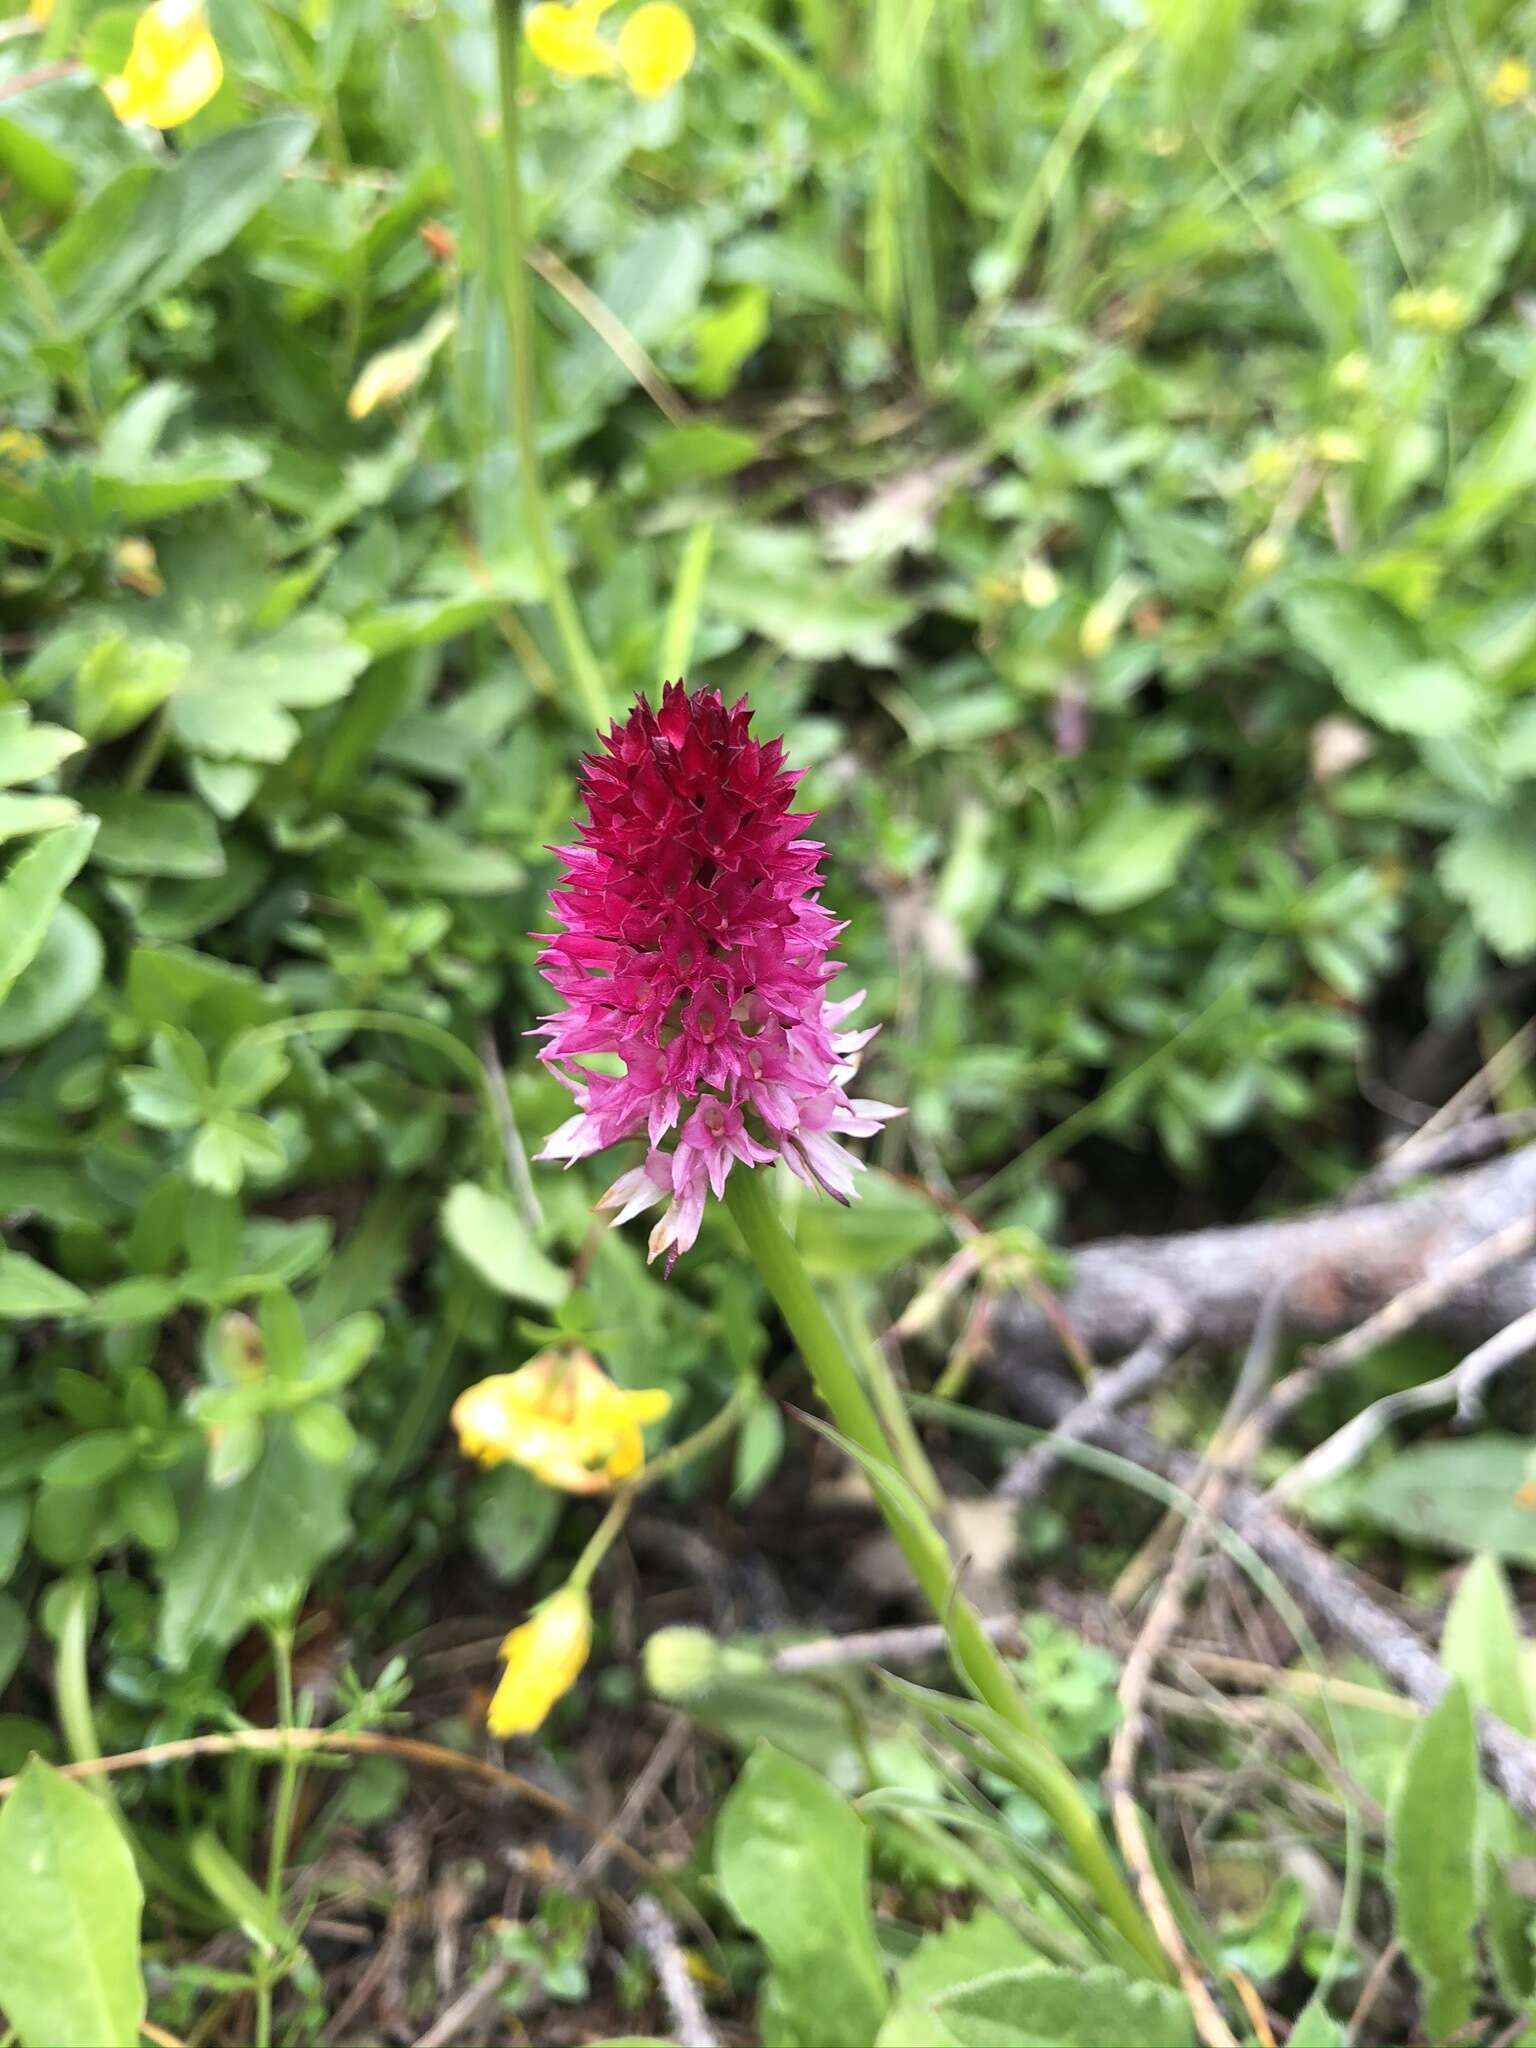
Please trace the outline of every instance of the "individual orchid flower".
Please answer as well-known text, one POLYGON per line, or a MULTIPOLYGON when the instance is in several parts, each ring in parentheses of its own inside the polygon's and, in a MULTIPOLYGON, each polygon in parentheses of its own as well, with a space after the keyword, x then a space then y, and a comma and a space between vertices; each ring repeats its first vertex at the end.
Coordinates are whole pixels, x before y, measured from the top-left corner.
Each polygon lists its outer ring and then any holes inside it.
POLYGON ((564 929, 539 957, 542 971, 568 1007, 542 1021, 543 1057, 575 1096, 579 1111, 549 1138, 540 1157, 572 1162, 639 1135, 648 1141, 645 1161, 617 1179, 598 1203, 620 1222, 653 1205, 666 1204, 650 1238, 650 1256, 675 1257, 695 1243, 707 1195, 723 1196, 729 1173, 781 1161, 802 1181, 849 1201, 862 1165, 839 1141, 874 1135, 898 1108, 848 1095, 858 1053, 874 1032, 843 1029, 863 993, 835 1002, 827 997, 840 925, 820 903, 822 846, 803 835, 812 818, 790 809, 800 774, 784 767, 782 742, 752 739, 746 698, 727 709, 719 693, 667 684, 659 712, 643 698, 582 765, 587 815, 578 844, 557 849, 567 869, 551 900, 564 929), (625 1071, 615 1076, 582 1065, 592 1055, 617 1055, 625 1071))

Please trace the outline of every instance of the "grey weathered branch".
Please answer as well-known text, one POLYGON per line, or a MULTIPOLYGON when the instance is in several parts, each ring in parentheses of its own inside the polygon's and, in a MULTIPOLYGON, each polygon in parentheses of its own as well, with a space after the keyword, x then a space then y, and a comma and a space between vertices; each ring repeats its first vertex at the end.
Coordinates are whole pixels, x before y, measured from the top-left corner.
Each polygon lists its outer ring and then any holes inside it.
MULTIPOLYGON (((1356 1325, 1446 1263, 1536 1209, 1536 1146, 1446 1180, 1424 1194, 1284 1220, 1156 1238, 1105 1239, 1077 1248, 1063 1306, 1087 1350, 1100 1361, 1127 1355, 1155 1335, 1162 1305, 1173 1298, 1185 1316, 1188 1339, 1237 1348, 1249 1339, 1265 1298, 1277 1290, 1286 1327, 1295 1336, 1326 1337, 1356 1325)), ((1460 1340, 1481 1341, 1536 1307, 1536 1256, 1511 1259, 1437 1305, 1424 1326, 1460 1340)), ((1024 1298, 1010 1297, 997 1305, 991 1334, 999 1355, 1044 1359, 1060 1357, 1060 1342, 1047 1315, 1024 1298)))
MULTIPOLYGON (((1244 1484, 1232 1484, 1221 1503, 1221 1516, 1326 1628, 1349 1642, 1408 1697, 1426 1708, 1436 1703, 1448 1683, 1446 1672, 1416 1634, 1369 1591, 1359 1576, 1345 1569, 1244 1484)), ((1478 1748, 1485 1773, 1526 1819, 1536 1824, 1536 1745, 1486 1711, 1478 1719, 1478 1748)), ((1193 1455, 1168 1447, 1138 1426, 1110 1415, 1097 1418, 1087 1439, 1187 1489, 1195 1480, 1201 1466, 1193 1455)), ((999 1360, 1000 1378, 1038 1417, 1053 1422, 1077 1404, 1078 1390, 1049 1371, 1016 1358, 999 1360)))

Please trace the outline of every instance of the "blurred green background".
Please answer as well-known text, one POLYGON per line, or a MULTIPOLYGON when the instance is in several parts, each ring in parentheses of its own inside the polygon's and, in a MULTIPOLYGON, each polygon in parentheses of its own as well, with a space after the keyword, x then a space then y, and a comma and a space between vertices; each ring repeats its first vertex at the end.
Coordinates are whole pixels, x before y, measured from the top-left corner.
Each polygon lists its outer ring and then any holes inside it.
MULTIPOLYGON (((611 714, 673 672, 750 700, 810 775, 851 970, 885 1029, 865 1065, 870 1092, 911 1108, 879 1141, 863 1207, 800 1218, 811 1260, 898 1309, 947 1244, 946 1204, 1041 1247, 1101 1230, 1235 1219, 1337 1191, 1391 1119, 1442 1098, 1528 1010, 1536 948, 1535 99, 1528 69, 1536 7, 1472 1, 772 0, 697 9, 694 67, 660 98, 525 62, 516 95, 523 239, 512 211, 489 11, 475 0, 210 0, 224 84, 170 136, 120 122, 100 85, 124 63, 136 11, 58 0, 47 22, 16 15, 0 35, 0 1008, 0 1773, 37 1748, 130 1747, 255 1711, 233 1644, 303 1598, 364 1671, 447 1613, 522 1610, 589 1524, 514 1472, 468 1479, 443 1436, 453 1392, 558 1334, 584 1333, 618 1379, 674 1390, 673 1433, 698 1426, 765 1354, 762 1309, 718 1215, 669 1285, 588 1218, 604 1172, 520 1168, 566 1108, 524 1036, 548 1001, 532 962, 592 716, 530 524, 506 304, 531 292, 530 398, 548 523, 611 714), (302 1325, 283 1374, 246 1370, 247 1310, 292 1293, 302 1325)), ((213 1805, 237 1861, 251 1852, 251 1800, 189 1780, 129 1790, 168 1899, 209 1912, 183 1840, 213 1805)), ((765 1403, 731 1455, 742 1502, 774 1478, 783 1426, 765 1403)))

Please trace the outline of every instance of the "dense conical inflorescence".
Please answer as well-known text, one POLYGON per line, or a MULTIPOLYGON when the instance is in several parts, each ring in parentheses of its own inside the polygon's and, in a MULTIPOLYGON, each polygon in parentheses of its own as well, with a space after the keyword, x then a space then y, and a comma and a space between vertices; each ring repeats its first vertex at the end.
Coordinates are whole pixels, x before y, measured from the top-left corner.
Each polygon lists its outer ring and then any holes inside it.
POLYGON ((836 1139, 874 1134, 895 1108, 847 1096, 853 1057, 874 1033, 839 1030, 861 997, 827 1001, 839 925, 820 903, 822 846, 802 836, 812 817, 791 810, 799 773, 784 766, 782 742, 753 740, 745 698, 727 709, 718 691, 689 692, 678 683, 666 685, 658 712, 644 698, 583 762, 582 789, 587 809, 578 844, 557 849, 567 869, 551 900, 564 929, 541 955, 541 969, 568 1008, 543 1020, 544 1057, 572 1090, 580 1108, 548 1141, 541 1157, 575 1160, 642 1133, 650 1147, 644 1163, 619 1178, 601 1200, 621 1221, 660 1201, 668 1204, 649 1241, 652 1256, 686 1250, 696 1239, 707 1191, 720 1195, 733 1165, 756 1166, 780 1158, 802 1179, 847 1200, 859 1165, 836 1139), (591 1054, 618 1055, 623 1076, 590 1071, 580 1063, 591 1054))

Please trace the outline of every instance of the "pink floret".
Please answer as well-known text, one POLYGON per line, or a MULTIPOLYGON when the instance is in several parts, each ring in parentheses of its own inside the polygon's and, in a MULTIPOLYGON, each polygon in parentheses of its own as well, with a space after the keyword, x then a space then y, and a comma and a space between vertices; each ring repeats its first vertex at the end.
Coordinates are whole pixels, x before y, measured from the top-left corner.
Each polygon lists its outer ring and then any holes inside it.
POLYGON ((730 1170, 782 1160, 804 1181, 848 1201, 861 1166, 836 1137, 873 1135, 899 1109, 846 1095, 855 1056, 874 1032, 838 1030, 861 997, 832 1002, 825 995, 840 926, 820 904, 822 845, 803 836, 813 818, 790 809, 799 773, 784 767, 782 742, 751 739, 746 699, 727 709, 718 691, 688 692, 681 682, 666 685, 658 712, 644 698, 583 762, 582 787, 588 814, 578 844, 557 849, 566 869, 550 901, 563 928, 540 956, 541 970, 568 1007, 541 1021, 542 1056, 575 1097, 579 1112, 551 1135, 539 1157, 570 1162, 642 1134, 650 1147, 644 1164, 620 1176, 599 1202, 621 1222, 658 1201, 667 1204, 650 1237, 650 1256, 675 1257, 695 1242, 707 1193, 722 1196, 730 1170), (580 1061, 591 1054, 617 1055, 622 1076, 590 1071, 580 1061))

